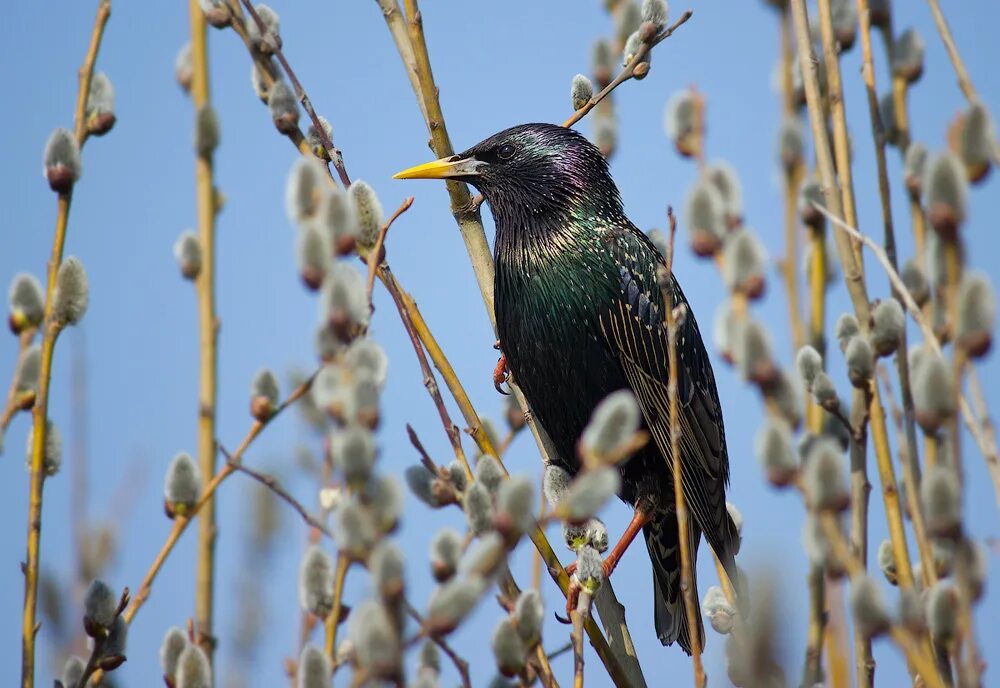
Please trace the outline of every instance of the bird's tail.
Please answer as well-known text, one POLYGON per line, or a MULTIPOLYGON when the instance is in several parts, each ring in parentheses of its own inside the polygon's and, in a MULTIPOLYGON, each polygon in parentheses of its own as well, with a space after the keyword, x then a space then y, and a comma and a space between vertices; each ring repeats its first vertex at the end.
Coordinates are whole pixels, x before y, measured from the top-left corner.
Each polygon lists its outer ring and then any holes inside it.
MULTIPOLYGON (((676 641, 687 654, 691 655, 691 634, 681 593, 680 577, 681 571, 681 558, 676 513, 670 512, 644 526, 643 531, 654 574, 654 622, 657 635, 662 645, 671 645, 676 641)), ((701 531, 692 519, 690 536, 692 544, 692 551, 696 557, 698 544, 701 538, 701 531)), ((704 632, 700 610, 697 616, 697 632, 704 645, 704 632)), ((699 599, 696 577, 692 578, 692 589, 696 603, 699 599)))

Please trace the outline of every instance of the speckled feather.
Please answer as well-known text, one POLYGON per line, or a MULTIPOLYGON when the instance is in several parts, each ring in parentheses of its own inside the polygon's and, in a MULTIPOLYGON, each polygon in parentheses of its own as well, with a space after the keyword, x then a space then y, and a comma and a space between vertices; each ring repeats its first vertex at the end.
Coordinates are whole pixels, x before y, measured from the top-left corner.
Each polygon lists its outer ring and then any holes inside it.
MULTIPOLYGON (((679 554, 670 462, 667 335, 663 322, 664 302, 655 274, 664 257, 624 214, 620 194, 599 151, 577 132, 548 124, 528 124, 503 131, 460 155, 488 162, 482 174, 467 179, 483 193, 497 221, 495 306, 501 345, 511 371, 556 446, 561 464, 572 473, 579 468, 575 445, 595 406, 609 393, 627 387, 633 390, 654 441, 622 466, 622 499, 658 514, 644 530, 657 581, 656 626, 664 644, 677 640, 689 651, 686 622, 679 604, 679 554), (513 144, 515 152, 504 160, 497 151, 513 144)), ((712 369, 694 316, 690 311, 678 334, 684 492, 695 521, 692 537, 696 547, 702 531, 734 577, 737 535, 725 508, 725 490, 729 472, 722 413, 712 369)), ((673 306, 687 302, 677 282, 671 279, 673 306)))

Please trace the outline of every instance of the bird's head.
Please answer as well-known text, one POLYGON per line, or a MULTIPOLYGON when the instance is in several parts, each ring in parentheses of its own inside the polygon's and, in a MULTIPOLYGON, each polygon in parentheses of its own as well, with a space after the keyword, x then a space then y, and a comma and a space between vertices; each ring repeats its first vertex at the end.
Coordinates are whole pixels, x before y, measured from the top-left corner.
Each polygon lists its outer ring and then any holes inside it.
POLYGON ((469 183, 482 193, 497 217, 560 211, 571 212, 579 207, 596 203, 610 204, 620 209, 620 197, 608 171, 607 162, 596 147, 575 130, 551 124, 536 123, 516 126, 499 132, 461 153, 407 169, 393 176, 398 179, 453 179, 469 183))

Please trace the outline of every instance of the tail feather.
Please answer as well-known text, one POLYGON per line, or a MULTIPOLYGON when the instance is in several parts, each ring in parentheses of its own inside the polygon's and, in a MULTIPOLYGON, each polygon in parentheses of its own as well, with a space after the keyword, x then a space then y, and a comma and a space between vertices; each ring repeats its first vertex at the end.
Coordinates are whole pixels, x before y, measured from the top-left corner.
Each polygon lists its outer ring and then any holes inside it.
MULTIPOLYGON (((671 645, 676 641, 687 654, 691 655, 691 634, 681 593, 680 581, 681 561, 676 514, 670 513, 662 518, 651 522, 645 526, 643 531, 654 573, 654 622, 657 635, 662 645, 671 645)), ((695 560, 702 533, 692 521, 690 535, 695 560)), ((699 611, 696 618, 698 636, 704 645, 704 630, 699 611)), ((699 599, 696 577, 692 582, 695 600, 699 599)))

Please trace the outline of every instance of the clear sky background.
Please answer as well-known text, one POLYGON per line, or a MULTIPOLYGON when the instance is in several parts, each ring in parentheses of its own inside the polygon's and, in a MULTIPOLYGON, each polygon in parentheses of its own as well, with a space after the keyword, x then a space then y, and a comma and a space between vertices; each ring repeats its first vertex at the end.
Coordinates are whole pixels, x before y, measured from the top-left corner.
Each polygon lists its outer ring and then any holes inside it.
MULTIPOLYGON (((88 142, 72 209, 66 253, 81 257, 91 280, 91 304, 82 326, 59 339, 50 416, 68 433, 72 416, 70 386, 74 351, 84 360, 88 517, 114 526, 120 546, 105 577, 111 585, 136 587, 171 527, 162 510, 162 476, 175 452, 195 449, 197 402, 197 325, 193 287, 179 277, 171 249, 176 236, 195 222, 191 104, 173 80, 174 58, 189 32, 186 3, 116 2, 98 62, 116 86, 118 124, 107 137, 88 142)), ((499 420, 503 402, 490 383, 494 340, 441 183, 391 181, 393 172, 430 158, 424 124, 375 2, 278 2, 286 52, 319 111, 330 120, 352 176, 372 182, 388 210, 412 193, 417 202, 389 234, 388 257, 402 284, 412 292, 481 412, 499 420)), ((775 258, 782 255, 781 191, 774 150, 781 103, 771 84, 778 51, 777 20, 764 2, 693 2, 694 19, 656 51, 649 78, 615 92, 621 143, 611 166, 631 219, 642 228, 664 227, 667 203, 680 208, 696 174, 692 162, 680 160, 662 131, 663 105, 672 92, 694 83, 708 100, 708 158, 728 160, 742 176, 747 219, 775 258)), ((316 303, 294 274, 294 234, 283 211, 284 179, 296 154, 274 128, 250 87, 250 59, 235 33, 210 31, 211 91, 223 127, 215 180, 227 199, 218 226, 218 310, 221 317, 218 440, 232 449, 248 430, 248 383, 262 365, 280 372, 312 365, 316 303)), ((459 150, 506 126, 529 121, 561 122, 569 113, 569 81, 576 72, 588 73, 592 40, 613 30, 600 2, 423 3, 425 26, 450 133, 459 150)), ((40 173, 43 144, 54 126, 71 126, 78 68, 85 51, 96 3, 58 0, 41 8, 30 2, 9 3, 0 30, 0 57, 7 95, 0 116, 0 282, 25 269, 41 276, 49 255, 56 202, 40 173)), ((249 686, 282 685, 284 657, 297 654, 299 619, 295 576, 306 528, 284 510, 280 536, 267 560, 248 561, 246 527, 252 515, 251 484, 237 475, 221 489, 218 591, 219 676, 244 674, 249 686), (249 668, 233 655, 241 575, 256 576, 262 586, 263 641, 249 668)), ((716 357, 716 374, 725 411, 732 469, 731 497, 746 517, 741 565, 774 576, 785 612, 780 637, 790 684, 800 677, 807 613, 801 499, 766 487, 750 447, 763 413, 756 394, 716 357)), ((450 452, 405 334, 386 293, 377 287, 373 336, 387 349, 391 363, 381 432, 381 469, 399 474, 416 460, 403 426, 411 422, 435 457, 445 462, 450 452)), ((5 524, 0 542, 0 683, 11 686, 18 674, 28 483, 22 457, 28 418, 20 414, 9 432, 0 466, 0 496, 5 524)), ((155 685, 160 674, 156 651, 164 631, 193 615, 194 528, 172 554, 130 633, 127 663, 115 674, 122 685, 155 685)), ((927 42, 927 72, 911 94, 914 137, 933 150, 944 146, 946 125, 965 104, 924 2, 897 3, 896 29, 916 26, 927 42)), ((642 545, 629 552, 614 577, 650 686, 690 681, 691 665, 677 648, 661 649, 652 628, 650 565, 642 545)), ((1000 115, 996 34, 1000 6, 989 0, 967 0, 944 7, 972 77, 988 107, 1000 115)), ((862 230, 881 237, 872 147, 857 46, 843 64, 862 230)), ((315 486, 296 469, 299 447, 318 445, 291 412, 268 429, 245 458, 250 465, 279 472, 305 504, 315 505, 315 486)), ((70 471, 46 482, 41 561, 65 584, 73 573, 70 471)), ((460 524, 458 511, 430 512, 410 497, 400 541, 408 556, 411 600, 424 605, 431 590, 426 551, 432 533, 443 524, 460 524)), ((972 193, 967 239, 971 262, 998 282, 1000 196, 995 178, 972 193)), ((977 539, 998 536, 997 506, 981 457, 966 440, 967 523, 977 539)), ((724 292, 714 267, 680 250, 675 267, 706 335, 724 292)), ((487 640, 501 612, 487 599, 454 641, 481 686, 494 672, 487 640)), ((772 327, 782 361, 791 361, 784 290, 776 278, 755 313, 772 327)), ((977 609, 981 651, 995 665, 1000 644, 989 622, 1000 617, 1000 595, 993 586, 977 609)), ((889 152, 901 256, 913 252, 896 151, 889 152)), ((878 685, 904 685, 905 666, 893 646, 877 641, 878 685)), ((62 661, 48 622, 40 629, 39 685, 50 685, 62 661)), ((511 470, 538 474, 536 447, 525 433, 507 456, 511 470)), ((712 686, 726 685, 721 637, 708 631, 707 665, 712 686)), ((877 476, 872 467, 871 555, 886 532, 877 476)), ((980 367, 989 398, 996 404, 1000 371, 995 354, 980 367)), ((14 336, 0 337, 3 389, 17 349, 14 336)), ((352 604, 371 591, 363 574, 352 572, 347 597, 352 604)), ((612 533, 620 532, 630 513, 618 502, 605 511, 612 533)), ((887 280, 869 260, 869 289, 874 297, 888 294, 887 280)), ((530 545, 523 544, 513 562, 516 577, 528 582, 530 545)), ((840 284, 831 293, 829 322, 849 306, 840 284)), ((569 633, 550 620, 545 646, 558 648, 569 633)), ((588 647, 588 686, 607 683, 588 647)), ((544 581, 550 612, 560 606, 554 585, 544 581)), ((701 592, 716 577, 703 556, 701 592)), ((561 679, 572 672, 566 655, 555 663, 561 679)), ((75 601, 64 608, 69 624, 81 616, 75 601)), ((880 44, 878 83, 888 84, 880 44)))

